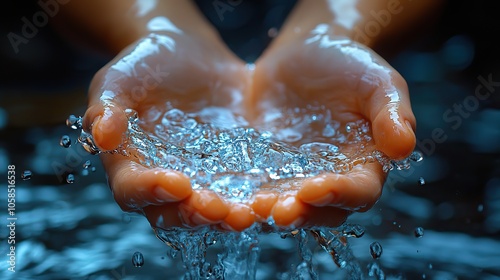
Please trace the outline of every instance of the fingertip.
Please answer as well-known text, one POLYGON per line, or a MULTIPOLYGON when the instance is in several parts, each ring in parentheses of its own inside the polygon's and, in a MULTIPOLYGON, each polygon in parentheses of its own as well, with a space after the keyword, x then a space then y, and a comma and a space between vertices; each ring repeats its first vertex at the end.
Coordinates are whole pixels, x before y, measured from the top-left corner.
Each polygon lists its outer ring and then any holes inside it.
POLYGON ((416 138, 414 130, 415 122, 413 117, 406 117, 398 114, 397 105, 390 104, 387 109, 380 112, 372 122, 373 134, 374 139, 377 149, 381 151, 389 157, 389 158, 398 160, 409 156, 414 149, 416 144, 416 138))
POLYGON ((189 178, 185 174, 175 171, 170 170, 166 171, 160 170, 160 175, 158 179, 158 185, 155 190, 155 193, 159 199, 163 199, 165 201, 179 201, 187 198, 192 194, 192 190, 189 178))
POLYGON ((100 149, 104 151, 115 150, 122 143, 123 137, 128 128, 128 120, 124 111, 117 107, 105 107, 101 115, 97 115, 94 119, 92 125, 92 133, 95 143, 98 147, 100 149))
POLYGON ((251 206, 253 210, 257 216, 260 222, 263 222, 268 219, 274 206, 278 199, 278 193, 271 191, 261 191, 255 195, 252 201, 251 206))
POLYGON ((226 218, 230 211, 228 206, 218 195, 211 191, 205 190, 200 190, 196 191, 193 191, 189 197, 181 203, 180 211, 183 218, 188 224, 198 225, 213 224, 219 223, 226 218))
POLYGON ((305 204, 298 199, 295 194, 287 194, 280 197, 274 206, 272 212, 272 216, 277 226, 282 227, 292 227, 290 228, 298 227, 304 224, 306 221, 305 217, 307 216, 308 209, 308 205, 305 204))
POLYGON ((246 205, 238 203, 231 205, 229 213, 221 225, 225 229, 236 231, 242 231, 250 227, 255 221, 255 214, 251 207, 246 205))
POLYGON ((303 202, 315 206, 323 206, 331 204, 334 200, 335 196, 332 190, 332 187, 335 182, 335 178, 339 175, 334 174, 327 176, 321 175, 306 179, 303 183, 301 188, 298 192, 297 197, 303 202))

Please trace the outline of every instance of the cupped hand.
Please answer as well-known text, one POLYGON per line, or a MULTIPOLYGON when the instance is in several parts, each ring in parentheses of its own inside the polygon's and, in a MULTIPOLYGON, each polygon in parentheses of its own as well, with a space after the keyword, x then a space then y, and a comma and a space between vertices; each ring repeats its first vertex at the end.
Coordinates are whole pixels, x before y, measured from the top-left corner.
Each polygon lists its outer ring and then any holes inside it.
MULTIPOLYGON (((310 108, 306 105, 321 105, 331 111, 333 119, 343 124, 363 118, 371 122, 374 140, 370 145, 394 159, 403 158, 411 152, 415 144, 414 126, 415 120, 411 111, 407 87, 402 77, 381 58, 368 48, 343 38, 334 38, 317 31, 307 38, 274 46, 257 62, 253 73, 220 42, 209 42, 180 34, 151 34, 130 46, 96 74, 89 92, 89 107, 84 120, 85 130, 91 130, 96 144, 103 151, 113 150, 121 144, 127 127, 126 108, 137 111, 145 131, 153 133, 155 120, 166 108, 167 103, 186 112, 195 112, 207 106, 224 107, 246 117, 257 127, 265 127, 270 115, 289 108, 310 108)), ((297 190, 284 192, 276 185, 263 187, 247 203, 230 203, 209 190, 192 190, 188 177, 176 171, 145 167, 132 158, 116 154, 101 154, 115 199, 124 210, 142 212, 154 227, 217 225, 227 229, 244 230, 256 221, 264 222, 271 217, 280 227, 313 226, 321 225, 336 226, 343 222, 352 211, 367 211, 379 198, 386 175, 378 163, 358 165, 346 174, 329 173, 302 180, 297 190)))
MULTIPOLYGON (((411 107, 407 85, 401 75, 371 49, 346 38, 329 35, 329 28, 325 25, 320 25, 307 36, 286 41, 276 42, 256 63, 253 88, 248 100, 248 108, 256 126, 268 126, 275 116, 279 116, 291 108, 302 108, 305 113, 310 107, 323 108, 331 112, 332 118, 343 125, 357 120, 364 119, 370 122, 373 140, 368 145, 367 150, 379 150, 392 159, 401 159, 407 157, 413 151, 416 141, 414 131, 416 123, 411 107)), ((263 216, 272 216, 277 224, 283 226, 334 225, 343 222, 352 211, 366 211, 374 205, 380 196, 386 176, 378 162, 374 162, 356 166, 345 174, 328 173, 305 179, 297 190, 283 193, 266 190, 256 196, 269 200, 269 206, 261 211, 263 216)), ((357 147, 339 144, 332 140, 331 143, 339 145, 346 151, 357 147)))
MULTIPOLYGON (((225 107, 241 114, 242 94, 248 83, 248 74, 244 63, 237 58, 218 40, 211 41, 180 33, 169 32, 152 34, 139 40, 124 50, 113 60, 101 69, 94 77, 89 92, 89 106, 84 118, 84 129, 91 132, 95 143, 102 152, 116 149, 122 142, 128 127, 127 109, 135 110, 142 121, 141 126, 148 133, 154 133, 154 123, 166 109, 167 105, 180 109, 186 112, 197 111, 207 106, 225 107)), ((115 200, 123 210, 144 213, 153 226, 163 227, 187 225, 191 226, 222 223, 226 218, 243 213, 251 217, 253 221, 252 211, 240 205, 230 205, 212 192, 203 190, 192 190, 189 178, 180 172, 165 169, 144 167, 134 157, 126 157, 118 154, 102 153, 101 156, 115 200)))

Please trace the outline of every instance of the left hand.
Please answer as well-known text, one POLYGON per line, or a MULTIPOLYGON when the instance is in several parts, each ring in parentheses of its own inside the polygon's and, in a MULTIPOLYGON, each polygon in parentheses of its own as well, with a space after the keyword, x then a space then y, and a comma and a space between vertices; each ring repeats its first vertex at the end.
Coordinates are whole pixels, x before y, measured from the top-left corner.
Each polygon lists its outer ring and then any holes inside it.
MULTIPOLYGON (((330 36, 327 29, 317 28, 304 38, 297 38, 271 47, 256 63, 252 91, 247 104, 251 110, 251 118, 256 126, 265 126, 273 112, 281 112, 287 108, 305 108, 311 104, 321 105, 332 112, 332 119, 344 124, 361 119, 370 121, 373 140, 368 148, 380 150, 392 159, 401 159, 407 157, 413 151, 416 141, 414 131, 416 123, 411 107, 408 89, 405 81, 400 74, 370 48, 345 38, 330 36)), ((277 190, 260 191, 261 201, 267 201, 266 207, 255 209, 265 215, 271 215, 278 226, 330 225, 335 226, 343 222, 352 211, 366 211, 372 207, 380 197, 386 174, 378 162, 355 166, 351 171, 344 174, 329 173, 303 180, 298 191, 281 192, 277 190)))

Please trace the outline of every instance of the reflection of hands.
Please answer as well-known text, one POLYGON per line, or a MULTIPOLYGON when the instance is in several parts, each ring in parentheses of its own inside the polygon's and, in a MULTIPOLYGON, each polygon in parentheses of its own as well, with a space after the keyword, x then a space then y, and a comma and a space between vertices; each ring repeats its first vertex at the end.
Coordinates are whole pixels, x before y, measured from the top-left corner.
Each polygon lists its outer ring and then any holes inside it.
MULTIPOLYGON (((127 118, 123 110, 130 108, 136 110, 146 126, 142 128, 152 133, 155 127, 147 127, 148 121, 159 112, 164 112, 167 102, 184 111, 197 111, 209 105, 228 107, 235 110, 240 108, 242 90, 247 82, 245 65, 235 57, 218 41, 212 43, 207 40, 201 40, 181 34, 169 33, 167 34, 151 34, 135 43, 126 49, 97 73, 92 82, 89 94, 89 106, 84 119, 84 126, 87 131, 91 130, 96 144, 103 151, 113 150, 119 146, 127 127, 127 118)), ((114 154, 102 154, 102 158, 115 199, 122 209, 129 211, 143 211, 153 225, 165 227, 185 223, 192 225, 221 222, 225 219, 231 220, 228 214, 237 215, 251 215, 250 207, 230 206, 213 193, 206 191, 193 191, 188 178, 179 172, 157 168, 149 169, 130 158, 114 154)))
MULTIPOLYGON (((407 86, 403 78, 384 60, 368 48, 345 38, 339 38, 328 36, 328 27, 320 25, 307 38, 274 45, 256 64, 253 89, 249 107, 254 109, 252 113, 260 124, 264 125, 264 116, 285 108, 304 107, 309 104, 323 105, 332 112, 332 118, 344 124, 363 118, 371 122, 374 141, 374 149, 378 149, 393 159, 400 159, 409 155, 414 148, 416 140, 414 132, 415 120, 411 108, 407 86)), ((350 212, 340 209, 363 211, 369 210, 379 198, 386 175, 378 162, 355 166, 353 170, 345 174, 326 174, 307 179, 303 183, 299 191, 295 193, 281 194, 271 213, 278 224, 284 225, 306 221, 317 224, 334 224, 343 221, 350 212)))

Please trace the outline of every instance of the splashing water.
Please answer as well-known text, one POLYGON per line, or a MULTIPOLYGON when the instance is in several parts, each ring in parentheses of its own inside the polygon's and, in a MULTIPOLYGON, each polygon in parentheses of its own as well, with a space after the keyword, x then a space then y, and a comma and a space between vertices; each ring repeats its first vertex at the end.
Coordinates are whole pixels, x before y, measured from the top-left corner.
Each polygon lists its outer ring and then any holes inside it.
MULTIPOLYGON (((376 162, 381 163, 385 172, 395 169, 409 169, 411 161, 421 161, 423 156, 418 152, 414 152, 406 159, 399 161, 391 160, 381 152, 372 149, 369 122, 362 120, 346 124, 345 129, 340 129, 340 123, 331 120, 331 113, 324 109, 307 113, 296 108, 285 113, 286 118, 279 118, 268 124, 270 128, 279 127, 276 123, 282 123, 281 129, 259 131, 246 125, 247 121, 227 110, 216 108, 208 108, 196 113, 187 114, 176 108, 170 108, 154 126, 154 133, 148 133, 140 125, 151 126, 151 124, 141 122, 136 111, 126 110, 129 118, 128 131, 121 146, 115 150, 107 153, 116 153, 137 158, 141 164, 150 167, 157 167, 180 171, 190 177, 193 189, 208 189, 213 190, 228 201, 237 202, 248 200, 262 184, 279 185, 282 192, 296 187, 291 179, 310 177, 323 173, 346 173, 357 165, 376 162)), ((93 154, 101 152, 95 144, 91 134, 83 130, 78 140, 87 151, 93 154)), ((78 120, 67 121, 72 128, 74 123, 82 123, 78 120)))
POLYGON ((71 138, 67 135, 63 135, 61 138, 59 143, 60 145, 61 146, 65 148, 69 148, 71 145, 71 138))
MULTIPOLYGON (((127 132, 120 147, 108 152, 133 157, 146 167, 157 167, 180 171, 190 177, 193 189, 210 189, 225 199, 232 202, 248 201, 261 185, 281 186, 277 190, 284 191, 295 188, 296 179, 311 177, 323 173, 346 173, 357 165, 376 162, 380 163, 385 171, 409 169, 412 161, 417 162, 423 160, 420 152, 414 152, 406 159, 399 161, 391 160, 381 152, 373 149, 373 142, 370 132, 370 124, 364 120, 349 123, 344 126, 331 119, 331 112, 323 108, 316 110, 291 109, 271 120, 258 129, 249 126, 245 119, 227 110, 216 108, 206 108, 196 113, 186 113, 169 105, 169 109, 155 121, 142 121, 134 110, 126 110, 129 119, 127 132)), ((170 248, 172 258, 180 252, 186 271, 185 279, 255 279, 256 265, 259 255, 258 236, 266 226, 266 232, 278 231, 271 220, 269 225, 256 224, 242 232, 223 232, 204 227, 195 229, 177 228, 164 229, 154 228, 156 236, 170 248), (214 262, 207 261, 207 250, 215 246, 222 247, 214 262)), ((312 238, 330 255, 337 266, 347 270, 352 279, 363 279, 363 271, 352 254, 346 238, 363 236, 364 228, 359 225, 344 224, 336 228, 299 229, 281 234, 283 238, 292 237, 296 240, 300 259, 292 271, 284 274, 284 279, 318 279, 312 260, 313 253, 307 245, 308 239, 312 238)), ((91 154, 101 153, 89 132, 82 129, 78 142, 91 154)), ((82 119, 70 115, 66 124, 73 129, 81 128, 82 119)), ((382 248, 378 243, 369 247, 375 259, 381 256, 382 248)))
MULTIPOLYGON (((200 228, 196 230, 181 228, 162 229, 158 228, 154 229, 157 237, 167 245, 170 250, 170 256, 175 258, 179 252, 186 270, 185 279, 255 279, 259 254, 258 237, 263 230, 263 225, 256 225, 242 232, 226 232, 214 231, 207 227, 200 228), (207 256, 211 248, 220 246, 215 261, 209 262, 207 256)), ((351 251, 347 239, 354 236, 345 235, 341 232, 352 232, 357 225, 346 224, 336 228, 302 229, 281 233, 282 238, 291 237, 295 240, 299 257, 298 264, 290 271, 283 274, 281 279, 318 279, 313 262, 313 253, 308 243, 312 237, 325 251, 331 255, 337 266, 347 270, 352 279, 363 279, 363 272, 351 251)))

